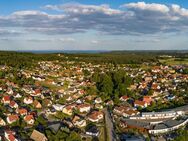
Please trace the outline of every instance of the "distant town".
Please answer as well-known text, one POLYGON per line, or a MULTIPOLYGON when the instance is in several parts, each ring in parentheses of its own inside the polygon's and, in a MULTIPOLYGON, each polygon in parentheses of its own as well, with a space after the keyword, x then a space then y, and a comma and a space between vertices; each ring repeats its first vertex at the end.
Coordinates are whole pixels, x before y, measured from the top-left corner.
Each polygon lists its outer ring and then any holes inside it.
POLYGON ((142 141, 181 140, 188 137, 187 127, 188 123, 188 55, 181 53, 161 53, 117 52, 97 53, 89 54, 85 53, 79 54, 78 53, 72 54, 65 53, 41 54, 6 52, 0 52, 0 63, 0 140, 11 141, 33 140, 38 141, 127 141, 135 140, 142 141))

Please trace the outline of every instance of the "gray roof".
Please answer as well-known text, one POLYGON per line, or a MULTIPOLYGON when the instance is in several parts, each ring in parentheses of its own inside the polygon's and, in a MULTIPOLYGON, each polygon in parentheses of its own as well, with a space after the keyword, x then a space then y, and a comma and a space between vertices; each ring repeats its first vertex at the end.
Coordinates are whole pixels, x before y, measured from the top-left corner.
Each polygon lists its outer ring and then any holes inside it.
POLYGON ((61 124, 59 123, 55 123, 57 124, 52 124, 48 126, 48 127, 56 132, 58 131, 61 126, 61 124))
POLYGON ((154 130, 164 129, 168 127, 166 125, 162 123, 163 124, 157 124, 154 128, 154 130))
POLYGON ((125 119, 124 121, 129 125, 140 127, 142 127, 148 129, 150 128, 150 124, 149 123, 137 121, 138 120, 125 119))
POLYGON ((151 115, 164 114, 175 114, 175 111, 165 111, 163 112, 143 112, 142 115, 151 115))
POLYGON ((181 121, 173 120, 168 120, 164 122, 165 125, 170 128, 171 127, 175 126, 181 123, 181 121))

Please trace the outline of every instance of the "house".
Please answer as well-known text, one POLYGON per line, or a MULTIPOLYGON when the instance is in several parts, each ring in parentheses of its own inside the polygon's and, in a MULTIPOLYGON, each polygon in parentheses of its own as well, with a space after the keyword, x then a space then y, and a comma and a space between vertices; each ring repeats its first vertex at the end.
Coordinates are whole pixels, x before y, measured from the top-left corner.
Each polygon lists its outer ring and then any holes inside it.
POLYGON ((83 113, 84 112, 89 112, 91 108, 90 104, 79 104, 81 105, 77 105, 78 110, 83 113))
POLYGON ((103 113, 100 111, 94 111, 88 115, 88 120, 92 122, 98 122, 104 118, 103 113))
POLYGON ((18 93, 14 92, 13 95, 14 98, 21 98, 22 96, 18 93))
POLYGON ((30 138, 35 141, 47 141, 48 140, 46 136, 42 133, 36 130, 33 130, 32 134, 31 134, 30 138))
POLYGON ((162 88, 158 85, 160 84, 158 84, 154 82, 155 83, 152 83, 151 89, 156 90, 160 90, 162 88))
POLYGON ((76 126, 77 126, 81 128, 81 127, 85 127, 86 125, 86 120, 82 119, 78 116, 74 116, 73 121, 72 119, 72 123, 76 126))
POLYGON ((63 108, 62 112, 68 115, 72 115, 73 113, 73 108, 77 105, 74 104, 70 104, 72 105, 69 105, 63 108))
POLYGON ((97 127, 98 126, 89 126, 86 130, 86 134, 92 136, 98 136, 99 135, 99 131, 97 127))
POLYGON ((33 106, 38 109, 42 108, 42 107, 41 103, 37 100, 35 100, 34 99, 33 106))
POLYGON ((10 102, 10 96, 3 96, 2 100, 0 101, 5 104, 9 104, 10 102))
POLYGON ((98 104, 101 103, 102 103, 102 99, 99 97, 97 98, 96 98, 94 102, 98 104))
POLYGON ((118 107, 116 106, 113 111, 113 112, 119 114, 117 115, 122 115, 125 110, 127 107, 120 106, 118 107))
POLYGON ((62 111, 65 106, 60 104, 55 104, 51 106, 57 111, 62 111))
POLYGON ((118 106, 120 107, 115 107, 113 111, 115 114, 120 115, 126 117, 133 116, 138 114, 140 113, 132 108, 125 106, 118 106))
POLYGON ((19 118, 17 114, 12 114, 14 115, 10 115, 7 117, 7 121, 9 124, 13 124, 12 123, 17 121, 19 118))
POLYGON ((130 98, 129 97, 125 95, 121 97, 120 100, 121 101, 125 102, 126 101, 130 98))
POLYGON ((145 108, 148 106, 146 102, 138 100, 135 100, 134 105, 134 107, 138 107, 145 108))
POLYGON ((13 108, 17 109, 18 108, 18 104, 14 101, 12 101, 14 100, 10 101, 9 105, 12 109, 13 108))
POLYGON ((40 96, 41 94, 41 90, 40 89, 36 89, 35 88, 34 93, 31 94, 31 96, 40 96))
POLYGON ((27 109, 23 108, 19 109, 17 109, 16 112, 22 116, 23 116, 27 115, 27 111, 28 113, 27 109))
POLYGON ((49 99, 44 99, 43 102, 44 106, 47 106, 48 107, 52 105, 52 101, 49 99))
POLYGON ((12 95, 13 94, 13 90, 10 88, 8 88, 6 92, 7 94, 12 95))
POLYGON ((25 97, 23 101, 25 104, 32 104, 33 103, 33 99, 30 95, 30 97, 25 97))
POLYGON ((109 106, 113 106, 114 104, 113 100, 110 100, 106 102, 106 105, 109 106))
POLYGON ((33 125, 35 121, 33 115, 26 115, 24 118, 24 120, 27 124, 32 125, 33 125))
POLYGON ((18 141, 18 139, 16 139, 14 135, 15 133, 11 131, 6 131, 5 130, 4 135, 7 141, 18 141))
POLYGON ((5 121, 1 118, 0 119, 0 126, 5 126, 6 125, 5 121))
POLYGON ((98 109, 103 109, 103 105, 101 104, 95 104, 95 108, 98 109))
POLYGON ((146 105, 150 105, 153 100, 151 97, 152 96, 144 96, 143 99, 144 102, 148 104, 146 105))
POLYGON ((138 89, 146 89, 148 84, 147 82, 143 82, 139 85, 138 89))

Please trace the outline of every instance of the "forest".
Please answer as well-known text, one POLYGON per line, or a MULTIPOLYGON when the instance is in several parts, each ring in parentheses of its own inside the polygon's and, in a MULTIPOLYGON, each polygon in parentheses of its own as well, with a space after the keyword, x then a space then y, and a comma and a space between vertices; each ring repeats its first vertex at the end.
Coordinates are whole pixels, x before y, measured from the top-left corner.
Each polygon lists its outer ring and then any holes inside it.
POLYGON ((31 67, 37 64, 36 63, 36 62, 41 61, 53 61, 57 60, 62 61, 67 60, 67 59, 71 61, 82 61, 94 63, 103 63, 124 64, 140 64, 144 62, 153 63, 159 63, 158 58, 159 60, 159 56, 164 55, 170 55, 175 56, 179 58, 186 58, 188 57, 188 53, 170 52, 148 52, 144 51, 144 52, 125 51, 113 52, 93 53, 77 53, 75 54, 63 53, 39 54, 24 52, 3 51, 0 51, 0 65, 4 65, 11 66, 17 68, 31 67), (60 56, 57 54, 61 54, 60 56))

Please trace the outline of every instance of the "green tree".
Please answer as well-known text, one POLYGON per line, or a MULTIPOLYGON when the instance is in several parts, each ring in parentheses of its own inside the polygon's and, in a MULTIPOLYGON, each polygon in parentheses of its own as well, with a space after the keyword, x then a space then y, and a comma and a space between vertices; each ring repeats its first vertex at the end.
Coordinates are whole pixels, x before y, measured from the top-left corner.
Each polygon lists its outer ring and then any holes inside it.
POLYGON ((73 131, 74 132, 69 133, 71 134, 66 138, 66 141, 81 141, 81 136, 77 133, 73 131))

